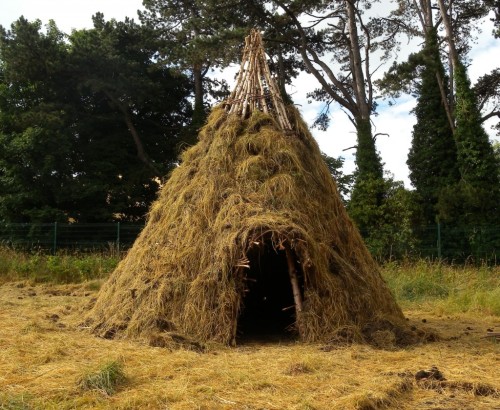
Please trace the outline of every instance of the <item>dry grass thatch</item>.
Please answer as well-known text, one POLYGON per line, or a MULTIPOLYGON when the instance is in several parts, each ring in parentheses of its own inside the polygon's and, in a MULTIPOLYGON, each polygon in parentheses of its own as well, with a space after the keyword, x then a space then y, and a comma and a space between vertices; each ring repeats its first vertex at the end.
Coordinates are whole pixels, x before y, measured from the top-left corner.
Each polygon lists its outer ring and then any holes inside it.
MULTIPOLYGON (((249 266, 259 261, 252 257, 255 248, 271 249, 277 256, 287 248, 291 253, 300 279, 302 310, 296 308, 296 326, 303 341, 327 340, 346 327, 357 329, 360 335, 363 328, 382 319, 393 326, 404 327, 404 318, 340 200, 335 183, 321 157, 319 148, 295 109, 286 108, 296 136, 286 136, 272 117, 256 110, 246 121, 217 106, 199 134, 199 143, 184 152, 181 165, 175 169, 151 209, 147 225, 126 257, 119 265, 101 291, 95 305, 88 315, 88 323, 96 334, 106 337, 121 336, 146 339, 167 333, 187 336, 193 340, 233 343, 237 335, 239 315, 244 308, 249 266)), ((290 292, 290 283, 283 283, 283 292, 290 292)))
POLYGON ((398 329, 405 326, 403 315, 382 279, 358 232, 349 219, 342 205, 334 182, 322 158, 318 147, 295 108, 285 106, 268 68, 260 34, 254 30, 247 38, 239 78, 229 101, 214 109, 199 136, 199 143, 184 153, 181 164, 172 174, 150 212, 148 224, 125 259, 119 265, 102 291, 88 318, 90 326, 101 336, 112 337, 117 334, 135 337, 144 337, 158 347, 193 338, 193 347, 199 341, 234 342, 238 334, 238 323, 244 313, 256 311, 250 320, 254 328, 268 321, 268 316, 285 317, 290 310, 294 321, 284 325, 294 328, 301 338, 308 341, 335 339, 346 333, 350 340, 367 333, 386 331, 398 337, 398 329))

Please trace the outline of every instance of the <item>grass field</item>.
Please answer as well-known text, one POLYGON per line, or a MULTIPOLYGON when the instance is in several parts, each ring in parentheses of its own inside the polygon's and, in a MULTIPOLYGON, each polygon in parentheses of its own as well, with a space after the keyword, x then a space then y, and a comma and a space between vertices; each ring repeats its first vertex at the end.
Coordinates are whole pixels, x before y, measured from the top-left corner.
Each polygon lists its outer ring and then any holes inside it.
MULTIPOLYGON (((94 267, 86 271, 76 265, 75 272, 85 271, 85 275, 71 273, 72 281, 62 273, 54 279, 46 273, 51 269, 38 255, 39 261, 45 268, 28 268, 17 274, 0 256, 0 409, 319 409, 500 409, 500 341, 484 337, 488 330, 500 331, 500 269, 488 267, 451 267, 433 263, 391 264, 384 267, 384 275, 400 302, 411 325, 439 333, 440 341, 403 348, 392 347, 381 349, 366 345, 339 346, 323 344, 248 342, 233 348, 212 345, 203 353, 181 349, 172 351, 131 341, 98 339, 79 326, 86 307, 96 295, 102 280, 115 262, 80 262, 94 267), (415 380, 415 373, 436 366, 446 380, 415 380)), ((77 258, 67 262, 71 266, 77 258)))

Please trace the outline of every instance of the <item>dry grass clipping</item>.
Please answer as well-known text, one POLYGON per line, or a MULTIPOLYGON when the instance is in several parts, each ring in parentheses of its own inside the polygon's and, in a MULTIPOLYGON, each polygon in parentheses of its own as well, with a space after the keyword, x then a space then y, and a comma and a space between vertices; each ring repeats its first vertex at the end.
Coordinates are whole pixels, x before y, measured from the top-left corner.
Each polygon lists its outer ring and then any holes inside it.
POLYGON ((382 318, 397 327, 404 327, 404 318, 340 200, 335 183, 322 159, 319 148, 295 109, 289 108, 288 116, 291 120, 296 136, 286 136, 270 116, 257 111, 247 120, 226 113, 222 107, 215 108, 199 135, 199 142, 183 154, 181 166, 175 169, 152 206, 146 226, 134 245, 100 292, 97 302, 86 318, 96 334, 105 337, 123 336, 144 339, 157 338, 159 333, 172 332, 199 342, 213 341, 229 344, 234 343, 242 302, 247 254, 255 241, 263 241, 272 246, 287 243, 300 263, 304 279, 304 310, 297 319, 302 339, 306 341, 330 340, 344 326, 354 326, 360 329, 382 318))
POLYGON ((329 351, 314 343, 252 344, 234 348, 217 347, 202 354, 195 351, 180 349, 173 351, 149 346, 129 340, 104 340, 78 329, 77 324, 81 319, 80 307, 96 295, 81 288, 65 286, 41 286, 20 288, 13 284, 0 285, 0 408, 17 409, 162 409, 181 410, 202 409, 213 410, 270 409, 274 410, 381 409, 494 409, 500 406, 500 386, 497 369, 500 364, 500 344, 483 337, 487 328, 500 328, 499 317, 460 315, 449 317, 418 311, 406 312, 412 326, 427 320, 427 325, 439 328, 443 335, 443 341, 394 350, 377 349, 368 345, 354 344, 329 351), (128 380, 113 395, 105 395, 100 391, 79 389, 78 382, 89 369, 97 370, 110 361, 120 361, 128 380), (415 380, 415 372, 437 365, 446 378, 445 382, 415 380), (54 315, 60 318, 54 322, 54 315))

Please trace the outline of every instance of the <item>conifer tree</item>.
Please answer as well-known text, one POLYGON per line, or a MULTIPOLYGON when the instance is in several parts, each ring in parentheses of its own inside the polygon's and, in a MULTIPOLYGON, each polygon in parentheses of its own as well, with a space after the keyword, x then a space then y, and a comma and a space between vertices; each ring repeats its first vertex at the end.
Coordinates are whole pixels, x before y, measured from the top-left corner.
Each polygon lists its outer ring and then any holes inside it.
POLYGON ((457 147, 458 163, 461 179, 459 184, 450 188, 449 192, 441 198, 440 211, 445 219, 452 220, 463 227, 493 223, 498 223, 498 203, 500 199, 500 190, 497 165, 492 146, 482 124, 482 119, 477 98, 472 89, 462 57, 457 46, 456 30, 454 31, 451 15, 451 4, 441 0, 437 1, 447 37, 448 51, 454 73, 455 97, 455 129, 454 134, 457 147))
POLYGON ((435 223, 436 207, 440 191, 445 187, 456 183, 459 179, 459 175, 457 163, 457 152, 452 130, 449 122, 443 102, 438 78, 445 78, 444 69, 440 60, 436 29, 430 29, 426 35, 426 42, 425 47, 420 54, 421 70, 421 82, 417 87, 418 97, 417 104, 414 111, 417 121, 413 128, 412 143, 407 162, 410 170, 410 179, 418 194, 426 224, 431 224, 435 223))
POLYGON ((482 124, 480 111, 463 63, 459 62, 456 66, 455 73, 456 103, 456 128, 454 133, 457 147, 457 161, 461 178, 459 183, 442 192, 439 205, 441 215, 443 219, 462 226, 494 224, 498 222, 500 194, 500 184, 498 172, 498 165, 492 145, 482 124))

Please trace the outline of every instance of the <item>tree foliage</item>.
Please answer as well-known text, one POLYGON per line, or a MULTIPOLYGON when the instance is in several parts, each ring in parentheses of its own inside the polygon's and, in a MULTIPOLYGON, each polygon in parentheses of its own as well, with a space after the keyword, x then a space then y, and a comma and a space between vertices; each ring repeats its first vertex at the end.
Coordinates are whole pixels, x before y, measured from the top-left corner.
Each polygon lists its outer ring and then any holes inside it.
POLYGON ((350 193, 354 182, 354 175, 350 174, 345 174, 342 169, 344 162, 344 157, 336 157, 338 158, 331 157, 324 153, 321 154, 329 170, 337 185, 338 190, 342 200, 345 204, 348 202, 350 193))
POLYGON ((457 163, 460 171, 461 179, 459 183, 449 188, 449 190, 441 196, 440 209, 443 219, 466 225, 495 223, 499 214, 500 190, 500 182, 498 174, 498 163, 488 136, 483 127, 476 97, 470 85, 464 65, 459 63, 455 71, 456 91, 456 125, 455 136, 458 158, 457 163))
MULTIPOLYGON (((429 217, 438 197, 441 217, 451 217, 450 207, 446 205, 445 194, 439 192, 445 187, 448 196, 453 190, 462 192, 459 198, 472 198, 471 189, 481 187, 484 205, 495 197, 498 184, 491 146, 482 124, 487 119, 498 115, 498 76, 496 70, 480 79, 473 90, 467 76, 465 63, 478 23, 487 13, 489 9, 487 2, 475 1, 470 2, 462 1, 449 2, 438 0, 435 8, 429 0, 418 2, 399 1, 406 18, 420 17, 422 31, 417 31, 415 25, 406 33, 426 36, 424 50, 410 56, 407 62, 394 66, 380 83, 384 90, 393 95, 403 92, 414 92, 419 96, 415 111, 417 119, 413 135, 413 144, 408 159, 411 180, 423 200, 432 206, 427 208, 429 217), (449 70, 448 74, 444 72, 443 49, 448 57, 446 64, 449 70), (445 38, 438 38, 437 33, 442 24, 445 38), (482 116, 480 109, 489 109, 482 116), (451 80, 447 88, 447 77, 451 80)), ((487 213, 485 208, 477 209, 471 201, 471 208, 467 210, 466 202, 456 200, 457 206, 462 211, 454 213, 468 215, 479 212, 483 215, 496 215, 493 207, 487 213)), ((478 213, 475 218, 458 218, 462 220, 480 220, 478 213)))
POLYGON ((497 121, 493 128, 497 130, 497 135, 500 135, 500 68, 497 68, 479 78, 472 88, 477 98, 478 109, 482 112, 482 116, 481 120, 483 123, 491 118, 497 117, 497 121))
POLYGON ((72 179, 73 169, 71 164, 74 153, 69 142, 72 134, 68 126, 70 116, 73 111, 71 104, 72 96, 65 86, 71 81, 66 71, 61 68, 65 63, 67 52, 62 35, 53 22, 49 23, 46 33, 40 33, 41 21, 36 21, 31 23, 22 18, 13 24, 11 33, 2 32, 0 43, 1 58, 0 115, 0 218, 10 220, 35 220, 44 219, 57 220, 63 216, 58 204, 69 207, 69 197, 63 192, 72 190, 72 179))
POLYGON ((402 257, 416 249, 417 239, 414 233, 414 226, 422 224, 423 220, 415 196, 415 192, 407 190, 401 181, 395 181, 391 176, 384 179, 378 179, 374 178, 362 181, 362 189, 352 192, 358 195, 368 193, 363 197, 359 197, 355 200, 351 199, 347 207, 349 213, 356 223, 362 234, 368 247, 373 255, 381 259, 389 259, 393 257, 402 257), (376 201, 373 199, 383 191, 384 196, 376 201))
POLYGON ((419 54, 421 66, 420 75, 420 81, 417 87, 417 104, 414 110, 416 118, 416 123, 413 128, 412 139, 412 145, 409 152, 407 162, 410 172, 410 179, 418 194, 422 208, 427 224, 434 224, 437 212, 435 208, 441 191, 445 187, 457 183, 460 177, 457 161, 457 150, 453 134, 443 102, 438 78, 445 78, 444 70, 440 58, 436 32, 433 28, 427 33, 425 47, 419 54))
POLYGON ((486 5, 493 11, 494 15, 495 16, 491 19, 494 23, 494 27, 493 34, 496 38, 500 38, 500 4, 498 0, 485 0, 486 5))
POLYGON ((494 0, 419 0, 398 0, 392 13, 366 0, 246 0, 145 0, 140 25, 129 19, 106 21, 100 12, 93 17, 94 27, 67 35, 59 31, 53 21, 43 30, 40 23, 19 19, 9 31, 1 29, 0 42, 0 221, 86 221, 141 220, 164 177, 175 164, 180 143, 193 144, 197 129, 203 124, 209 99, 222 97, 227 91, 225 78, 215 78, 212 68, 223 68, 239 59, 242 40, 252 26, 263 30, 271 68, 277 79, 284 98, 292 102, 284 87, 305 70, 317 80, 316 90, 312 86, 307 97, 324 103, 324 109, 314 124, 325 129, 329 124, 329 109, 334 103, 349 116, 357 135, 354 176, 341 174, 342 158, 324 157, 355 222, 366 235, 370 247, 380 255, 390 248, 389 256, 397 253, 397 243, 412 242, 412 223, 433 223, 437 213, 442 223, 471 224, 491 223, 498 214, 499 190, 499 164, 483 126, 485 120, 499 116, 500 76, 497 69, 483 76, 472 88, 467 76, 467 55, 471 48, 479 21, 492 11, 498 29, 498 2, 494 0), (406 191, 400 183, 385 176, 372 127, 372 117, 377 114, 376 87, 394 97, 406 92, 417 96, 416 120, 408 163, 415 192, 406 191), (423 39, 423 49, 396 65, 375 85, 375 74, 399 49, 400 33, 423 39), (402 236, 396 238, 390 233, 394 226, 401 227, 402 236))
POLYGON ((0 42, 1 61, 0 108, 0 220, 13 222, 32 221, 84 221, 135 220, 143 218, 162 178, 175 163, 181 128, 189 119, 190 109, 186 97, 188 92, 187 81, 181 76, 173 76, 167 68, 155 66, 152 62, 154 51, 148 38, 150 34, 132 22, 106 22, 98 13, 94 29, 75 31, 66 39, 52 21, 44 32, 39 21, 31 22, 21 18, 7 31, 3 30, 0 42))
POLYGON ((139 12, 140 19, 144 25, 154 30, 158 38, 159 45, 156 57, 161 65, 165 62, 172 63, 181 71, 186 73, 190 76, 194 101, 193 128, 197 129, 203 125, 206 115, 206 97, 209 90, 218 94, 222 86, 222 93, 227 90, 226 82, 214 79, 209 76, 210 69, 224 67, 239 57, 239 48, 246 32, 242 27, 242 19, 237 7, 232 6, 231 12, 227 12, 227 5, 209 1, 187 0, 146 0, 142 2, 146 9, 139 12), (230 13, 235 21, 230 21, 226 18, 230 13))

